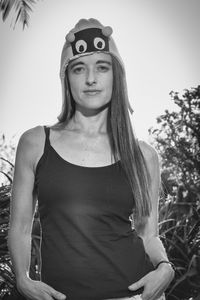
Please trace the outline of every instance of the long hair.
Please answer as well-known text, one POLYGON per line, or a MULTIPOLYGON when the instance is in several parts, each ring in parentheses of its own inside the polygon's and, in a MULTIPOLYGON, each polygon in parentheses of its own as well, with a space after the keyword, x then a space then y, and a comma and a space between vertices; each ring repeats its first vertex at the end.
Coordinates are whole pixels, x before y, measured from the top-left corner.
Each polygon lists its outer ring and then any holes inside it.
POLYGON ((149 193, 151 181, 150 176, 145 159, 140 148, 139 143, 134 134, 128 110, 129 104, 127 93, 127 89, 124 70, 121 65, 115 57, 113 57, 113 91, 110 110, 110 136, 113 153, 115 157, 119 154, 122 166, 126 174, 131 187, 135 202, 135 219, 141 224, 145 217, 149 216, 151 209, 150 193, 149 193))
MULTIPOLYGON (((107 127, 112 153, 116 162, 119 158, 132 190, 135 206, 133 212, 138 223, 144 223, 145 217, 149 216, 151 209, 151 204, 149 192, 150 186, 150 175, 143 155, 140 148, 139 143, 135 136, 133 131, 129 114, 129 103, 127 93, 127 89, 125 77, 125 72, 121 65, 116 58, 112 55, 113 79, 113 89, 107 119, 107 127)), ((59 121, 51 127, 54 128, 61 128, 66 125, 75 113, 75 103, 71 94, 67 71, 65 73, 66 78, 64 90, 65 92, 65 100, 63 103, 60 115, 57 117, 59 121)))

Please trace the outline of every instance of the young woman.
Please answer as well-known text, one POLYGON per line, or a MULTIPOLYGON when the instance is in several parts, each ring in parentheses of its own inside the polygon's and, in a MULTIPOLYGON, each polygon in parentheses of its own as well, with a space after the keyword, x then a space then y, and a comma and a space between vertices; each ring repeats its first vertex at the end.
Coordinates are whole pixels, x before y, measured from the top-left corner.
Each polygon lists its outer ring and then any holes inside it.
POLYGON ((68 299, 75 300, 131 299, 155 300, 164 299, 164 292, 174 276, 173 264, 169 262, 166 252, 158 236, 158 207, 160 176, 158 157, 156 151, 147 143, 137 140, 133 133, 129 115, 131 109, 127 96, 124 66, 113 39, 111 27, 105 27, 95 19, 81 19, 71 31, 67 34, 61 57, 61 79, 63 95, 63 104, 58 123, 51 126, 38 126, 28 130, 22 134, 17 149, 12 194, 11 212, 9 236, 9 248, 16 275, 18 291, 27 299, 36 300, 68 299), (38 202, 42 232, 41 253, 41 281, 33 281, 29 276, 31 245, 31 230, 36 201, 38 202))

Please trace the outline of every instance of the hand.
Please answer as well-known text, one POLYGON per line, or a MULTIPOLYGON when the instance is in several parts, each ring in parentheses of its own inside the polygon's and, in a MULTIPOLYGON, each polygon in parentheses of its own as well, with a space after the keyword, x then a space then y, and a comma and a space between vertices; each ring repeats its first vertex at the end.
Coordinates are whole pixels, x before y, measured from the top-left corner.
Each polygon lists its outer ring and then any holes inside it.
POLYGON ((158 268, 155 270, 149 273, 143 277, 138 281, 128 287, 131 291, 134 291, 142 287, 144 287, 143 293, 141 294, 142 300, 155 300, 162 296, 163 293, 166 289, 174 277, 174 271, 170 265, 168 264, 160 264, 158 268))
POLYGON ((17 288, 21 294, 29 300, 55 300, 53 299, 60 300, 65 300, 66 298, 67 297, 63 294, 57 291, 50 286, 44 283, 45 282, 37 281, 33 280, 27 277, 27 278, 22 280, 19 282, 17 282, 17 288))

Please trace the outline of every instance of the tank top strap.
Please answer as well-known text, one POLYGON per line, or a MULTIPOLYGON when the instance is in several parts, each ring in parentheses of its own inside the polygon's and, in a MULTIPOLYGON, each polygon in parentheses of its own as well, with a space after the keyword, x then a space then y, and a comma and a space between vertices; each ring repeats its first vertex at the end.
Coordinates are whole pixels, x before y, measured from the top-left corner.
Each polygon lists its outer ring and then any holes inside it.
POLYGON ((43 128, 44 126, 45 136, 46 136, 45 141, 44 152, 47 152, 50 146, 50 142, 49 138, 50 132, 50 128, 48 126, 44 125, 43 128))
POLYGON ((44 125, 42 126, 45 132, 45 141, 44 146, 43 150, 44 149, 43 153, 38 162, 36 166, 35 179, 35 186, 38 186, 39 180, 38 174, 40 166, 43 164, 46 159, 47 158, 50 147, 51 146, 49 138, 50 132, 50 128, 48 126, 44 125))

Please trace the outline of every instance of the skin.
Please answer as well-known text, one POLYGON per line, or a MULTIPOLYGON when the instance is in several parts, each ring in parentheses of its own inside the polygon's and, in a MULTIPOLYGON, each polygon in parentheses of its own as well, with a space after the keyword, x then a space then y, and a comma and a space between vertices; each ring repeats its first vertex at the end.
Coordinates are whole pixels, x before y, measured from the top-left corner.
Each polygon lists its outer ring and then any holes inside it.
MULTIPOLYGON (((109 103, 111 99, 112 91, 113 76, 111 58, 109 54, 100 53, 96 53, 91 55, 81 57, 71 62, 68 68, 68 76, 72 94, 76 104, 76 110, 73 117, 63 130, 55 131, 51 130, 50 137, 51 144, 62 158, 78 165, 93 167, 108 165, 112 163, 111 156, 111 151, 107 131, 107 116, 109 103)), ((27 299, 34 300, 41 300, 66 299, 66 295, 64 295, 43 282, 31 280, 28 274, 30 263, 32 223, 37 199, 34 189, 35 169, 44 149, 45 134, 42 126, 37 126, 23 133, 18 144, 16 155, 12 192, 10 227, 8 238, 8 244, 16 275, 18 289, 27 299)), ((153 148, 144 142, 140 142, 140 146, 148 165, 152 179, 151 198, 153 208, 150 216, 147 221, 145 226, 142 227, 136 224, 136 229, 143 239, 146 252, 149 254, 151 259, 155 264, 162 259, 167 259, 166 253, 158 237, 158 191, 160 174, 157 154, 153 148)), ((144 291, 142 297, 145 300, 154 300, 163 293, 173 277, 173 270, 169 265, 161 264, 158 269, 148 274, 138 282, 131 285, 128 289, 135 290, 144 285, 144 291)))
MULTIPOLYGON (((150 197, 152 204, 152 210, 144 225, 139 224, 135 224, 136 230, 139 236, 143 239, 145 249, 155 267, 160 260, 168 260, 166 252, 164 247, 159 238, 158 221, 159 194, 160 180, 160 173, 159 160, 157 152, 151 146, 144 142, 140 140, 140 146, 148 167, 150 174, 151 178, 150 197)), ((145 288, 141 296, 143 300, 157 300, 161 296, 168 286, 174 277, 174 271, 170 264, 163 263, 165 264, 160 264, 158 268, 154 271, 150 272, 138 281, 129 286, 130 290, 134 291, 141 287, 145 288)))
POLYGON ((76 105, 76 115, 79 111, 82 114, 91 116, 91 115, 95 116, 104 110, 104 113, 107 113, 107 106, 111 99, 112 93, 113 76, 112 67, 112 62, 110 54, 100 53, 96 53, 94 54, 81 57, 73 61, 69 64, 68 71, 69 80, 73 99, 75 99, 76 105))

